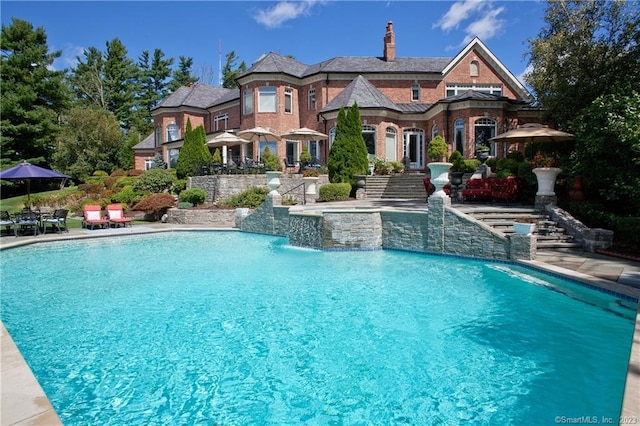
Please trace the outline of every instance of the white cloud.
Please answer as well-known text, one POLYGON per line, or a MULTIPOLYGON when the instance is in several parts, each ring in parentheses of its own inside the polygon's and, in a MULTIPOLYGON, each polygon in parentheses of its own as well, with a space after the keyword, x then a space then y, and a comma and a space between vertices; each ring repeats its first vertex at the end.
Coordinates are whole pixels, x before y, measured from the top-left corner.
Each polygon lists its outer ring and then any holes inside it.
POLYGON ((460 23, 468 18, 473 13, 484 7, 483 1, 479 0, 468 0, 464 1, 453 3, 447 12, 440 21, 433 24, 432 28, 441 28, 444 32, 458 27, 460 23))
POLYGON ((51 49, 54 50, 62 50, 62 55, 53 62, 53 68, 60 70, 67 68, 75 68, 78 62, 77 57, 83 58, 84 54, 85 47, 67 44, 61 49, 51 49))
POLYGON ((502 31, 505 24, 505 20, 499 19, 499 16, 504 10, 503 6, 499 8, 485 11, 484 15, 477 20, 468 25, 465 30, 466 35, 464 40, 461 44, 465 45, 476 36, 485 41, 493 37, 502 31))
POLYGON ((259 23, 264 25, 268 28, 277 28, 287 21, 295 19, 301 16, 309 16, 314 5, 320 3, 324 3, 323 1, 311 0, 307 0, 305 1, 298 1, 294 2, 290 1, 281 1, 271 8, 259 10, 254 18, 259 23))

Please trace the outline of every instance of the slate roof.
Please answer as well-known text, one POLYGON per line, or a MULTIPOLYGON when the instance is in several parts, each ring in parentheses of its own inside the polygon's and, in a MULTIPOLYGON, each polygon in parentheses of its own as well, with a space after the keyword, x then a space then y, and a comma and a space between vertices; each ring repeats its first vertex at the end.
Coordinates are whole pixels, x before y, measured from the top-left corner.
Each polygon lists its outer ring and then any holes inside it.
POLYGON ((219 88, 204 84, 195 84, 190 87, 180 87, 169 96, 162 101, 162 103, 155 108, 165 108, 185 106, 189 106, 199 108, 206 108, 212 104, 212 100, 216 100, 226 95, 229 95, 229 92, 235 90, 233 89, 219 88))
POLYGON ((451 62, 452 58, 397 58, 393 61, 386 61, 380 57, 336 57, 308 67, 302 76, 307 76, 319 73, 325 73, 329 72, 338 73, 439 73, 451 62))
POLYGON ((152 133, 140 142, 132 147, 132 150, 150 150, 155 148, 155 134, 153 131, 152 133))
POLYGON ((257 60, 252 66, 239 76, 240 77, 253 73, 279 73, 288 74, 299 78, 302 77, 308 66, 294 59, 272 52, 271 52, 257 60))
POLYGON ((325 112, 339 109, 342 107, 349 107, 356 102, 359 108, 382 108, 397 111, 401 111, 392 101, 383 94, 371 83, 360 75, 346 86, 344 90, 329 102, 320 112, 325 112))

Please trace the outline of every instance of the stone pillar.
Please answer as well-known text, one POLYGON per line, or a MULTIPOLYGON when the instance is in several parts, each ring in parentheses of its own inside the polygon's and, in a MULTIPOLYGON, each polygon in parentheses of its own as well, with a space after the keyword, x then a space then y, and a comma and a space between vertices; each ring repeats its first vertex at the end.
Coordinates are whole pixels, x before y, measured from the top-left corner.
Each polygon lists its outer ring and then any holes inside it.
POLYGON ((434 196, 428 198, 428 214, 427 218, 428 226, 428 230, 426 250, 440 253, 444 252, 445 238, 445 208, 451 205, 451 199, 448 197, 432 197, 434 196))
POLYGON ((545 210, 545 206, 548 205, 557 205, 557 196, 555 195, 536 195, 535 197, 535 201, 534 208, 538 210, 545 210))
POLYGON ((514 234, 510 236, 510 246, 509 259, 517 259, 530 260, 535 259, 537 251, 537 241, 535 235, 514 234))
POLYGON ((613 243, 614 231, 600 228, 592 228, 583 234, 583 238, 582 245, 584 249, 590 252, 594 252, 599 249, 605 249, 610 247, 613 243))

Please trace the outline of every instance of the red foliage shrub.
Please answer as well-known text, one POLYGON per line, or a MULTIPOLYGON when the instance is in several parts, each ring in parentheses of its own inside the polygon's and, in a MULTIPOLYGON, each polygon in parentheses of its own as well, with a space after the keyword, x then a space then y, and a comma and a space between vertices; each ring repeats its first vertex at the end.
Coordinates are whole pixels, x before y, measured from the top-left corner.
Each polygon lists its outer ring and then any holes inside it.
POLYGON ((156 193, 158 194, 153 194, 143 199, 138 203, 132 207, 132 210, 145 211, 143 212, 151 214, 154 216, 154 220, 158 220, 159 216, 165 212, 169 208, 174 207, 175 203, 173 196, 167 193, 156 193))

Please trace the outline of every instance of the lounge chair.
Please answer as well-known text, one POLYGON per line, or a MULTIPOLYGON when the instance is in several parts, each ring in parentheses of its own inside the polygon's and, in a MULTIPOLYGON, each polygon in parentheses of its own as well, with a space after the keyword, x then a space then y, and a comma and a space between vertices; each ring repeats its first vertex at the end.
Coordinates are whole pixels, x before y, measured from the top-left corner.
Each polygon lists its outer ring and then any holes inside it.
POLYGON ((125 228, 128 223, 131 228, 132 222, 132 218, 126 217, 124 216, 123 209, 122 205, 118 204, 107 205, 107 217, 110 225, 114 225, 118 227, 122 224, 125 228))
POLYGON ((15 221, 11 219, 11 217, 8 212, 9 211, 3 211, 1 212, 0 213, 0 229, 4 228, 4 229, 8 231, 12 229, 13 227, 14 234, 17 238, 17 229, 18 227, 15 221))
POLYGON ((84 218, 82 224, 82 228, 89 228, 89 226, 92 231, 96 225, 100 225, 101 228, 108 227, 110 221, 102 217, 101 211, 101 207, 98 205, 84 205, 84 218))
POLYGON ((47 225, 50 225, 58 231, 56 232, 61 232, 63 228, 68 233, 68 229, 66 219, 68 214, 68 210, 64 209, 56 209, 52 216, 46 217, 42 219, 43 234, 46 234, 47 225))

